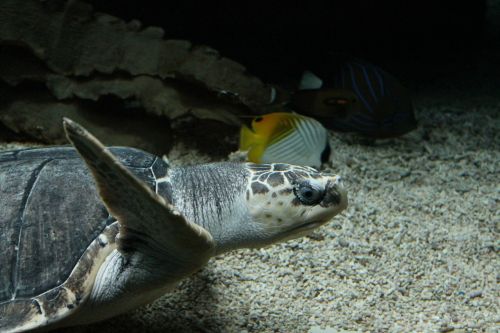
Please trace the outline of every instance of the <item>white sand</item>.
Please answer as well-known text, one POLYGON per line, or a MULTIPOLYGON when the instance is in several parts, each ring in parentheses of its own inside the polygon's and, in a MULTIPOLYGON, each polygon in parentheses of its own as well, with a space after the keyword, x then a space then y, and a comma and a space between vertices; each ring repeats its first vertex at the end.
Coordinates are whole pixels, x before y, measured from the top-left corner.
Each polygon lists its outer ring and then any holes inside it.
MULTIPOLYGON (((498 258, 500 222, 500 102, 489 99, 481 104, 472 99, 461 101, 460 95, 442 96, 431 92, 416 98, 417 117, 420 121, 420 129, 403 138, 379 142, 375 145, 364 145, 350 136, 334 134, 332 170, 344 176, 349 192, 350 205, 347 211, 309 237, 259 250, 242 250, 213 259, 206 268, 180 285, 177 292, 165 296, 153 304, 129 314, 92 326, 64 330, 70 332, 295 332, 321 331, 318 326, 331 332, 498 332, 500 328, 500 262, 498 258)), ((182 148, 169 154, 173 162, 211 160, 207 156, 182 148)))

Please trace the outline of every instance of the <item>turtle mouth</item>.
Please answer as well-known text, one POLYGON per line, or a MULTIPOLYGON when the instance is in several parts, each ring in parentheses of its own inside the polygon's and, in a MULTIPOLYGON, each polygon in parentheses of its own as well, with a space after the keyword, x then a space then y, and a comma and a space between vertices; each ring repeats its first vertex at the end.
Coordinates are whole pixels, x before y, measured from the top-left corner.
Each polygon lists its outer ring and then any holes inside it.
POLYGON ((295 227, 290 230, 290 232, 298 232, 309 231, 314 229, 322 225, 328 221, 312 221, 295 227))
POLYGON ((293 238, 308 234, 313 230, 319 227, 327 222, 329 220, 317 220, 315 221, 307 222, 307 223, 296 226, 286 231, 281 235, 284 237, 289 237, 291 236, 293 238))

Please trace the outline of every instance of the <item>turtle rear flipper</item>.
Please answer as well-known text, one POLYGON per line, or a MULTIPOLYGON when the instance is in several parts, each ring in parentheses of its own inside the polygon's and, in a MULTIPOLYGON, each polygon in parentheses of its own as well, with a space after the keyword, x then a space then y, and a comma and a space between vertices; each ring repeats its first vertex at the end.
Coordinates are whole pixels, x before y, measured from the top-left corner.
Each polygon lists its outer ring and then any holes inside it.
POLYGON ((83 158, 90 170, 95 180, 100 195, 108 210, 119 221, 119 234, 117 238, 118 248, 121 253, 125 255, 139 252, 159 262, 167 264, 170 269, 178 269, 180 274, 184 274, 188 271, 196 269, 205 264, 215 251, 215 245, 212 237, 208 231, 187 219, 170 203, 164 198, 155 193, 129 171, 93 136, 81 126, 69 119, 64 118, 64 128, 68 138, 83 158))

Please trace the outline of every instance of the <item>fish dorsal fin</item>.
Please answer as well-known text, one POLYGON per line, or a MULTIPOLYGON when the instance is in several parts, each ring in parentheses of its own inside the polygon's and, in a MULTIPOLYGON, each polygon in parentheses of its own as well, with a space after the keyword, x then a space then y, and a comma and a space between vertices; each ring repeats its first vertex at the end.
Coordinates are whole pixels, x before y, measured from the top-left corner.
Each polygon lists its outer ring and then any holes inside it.
POLYGON ((310 90, 319 89, 323 87, 323 80, 316 75, 310 71, 307 70, 303 72, 301 80, 299 86, 298 90, 310 90))
POLYGON ((309 165, 318 167, 321 163, 321 155, 328 143, 328 135, 326 129, 315 119, 295 114, 291 114, 287 120, 289 124, 286 131, 283 131, 281 135, 275 135, 266 147, 262 157, 263 162, 280 162, 296 164, 309 165))
POLYGON ((295 113, 284 113, 278 118, 277 118, 272 131, 272 135, 269 138, 267 145, 271 145, 286 138, 296 130, 301 120, 301 116, 295 113))

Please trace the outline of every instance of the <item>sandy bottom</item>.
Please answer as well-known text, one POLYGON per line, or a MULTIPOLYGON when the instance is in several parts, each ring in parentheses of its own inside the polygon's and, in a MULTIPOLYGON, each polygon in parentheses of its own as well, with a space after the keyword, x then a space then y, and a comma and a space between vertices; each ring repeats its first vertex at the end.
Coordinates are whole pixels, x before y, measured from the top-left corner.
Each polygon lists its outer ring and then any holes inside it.
MULTIPOLYGON (((69 332, 356 332, 498 332, 500 328, 500 262, 498 257, 500 220, 500 103, 496 99, 466 102, 431 93, 417 97, 415 103, 420 129, 402 138, 367 144, 351 136, 332 134, 333 160, 329 168, 343 176, 348 187, 350 204, 347 210, 311 236, 260 250, 242 250, 213 259, 202 271, 182 282, 178 290, 139 310, 96 325, 65 330, 69 332)), ((209 161, 210 157, 178 146, 170 155, 172 162, 209 161)))

